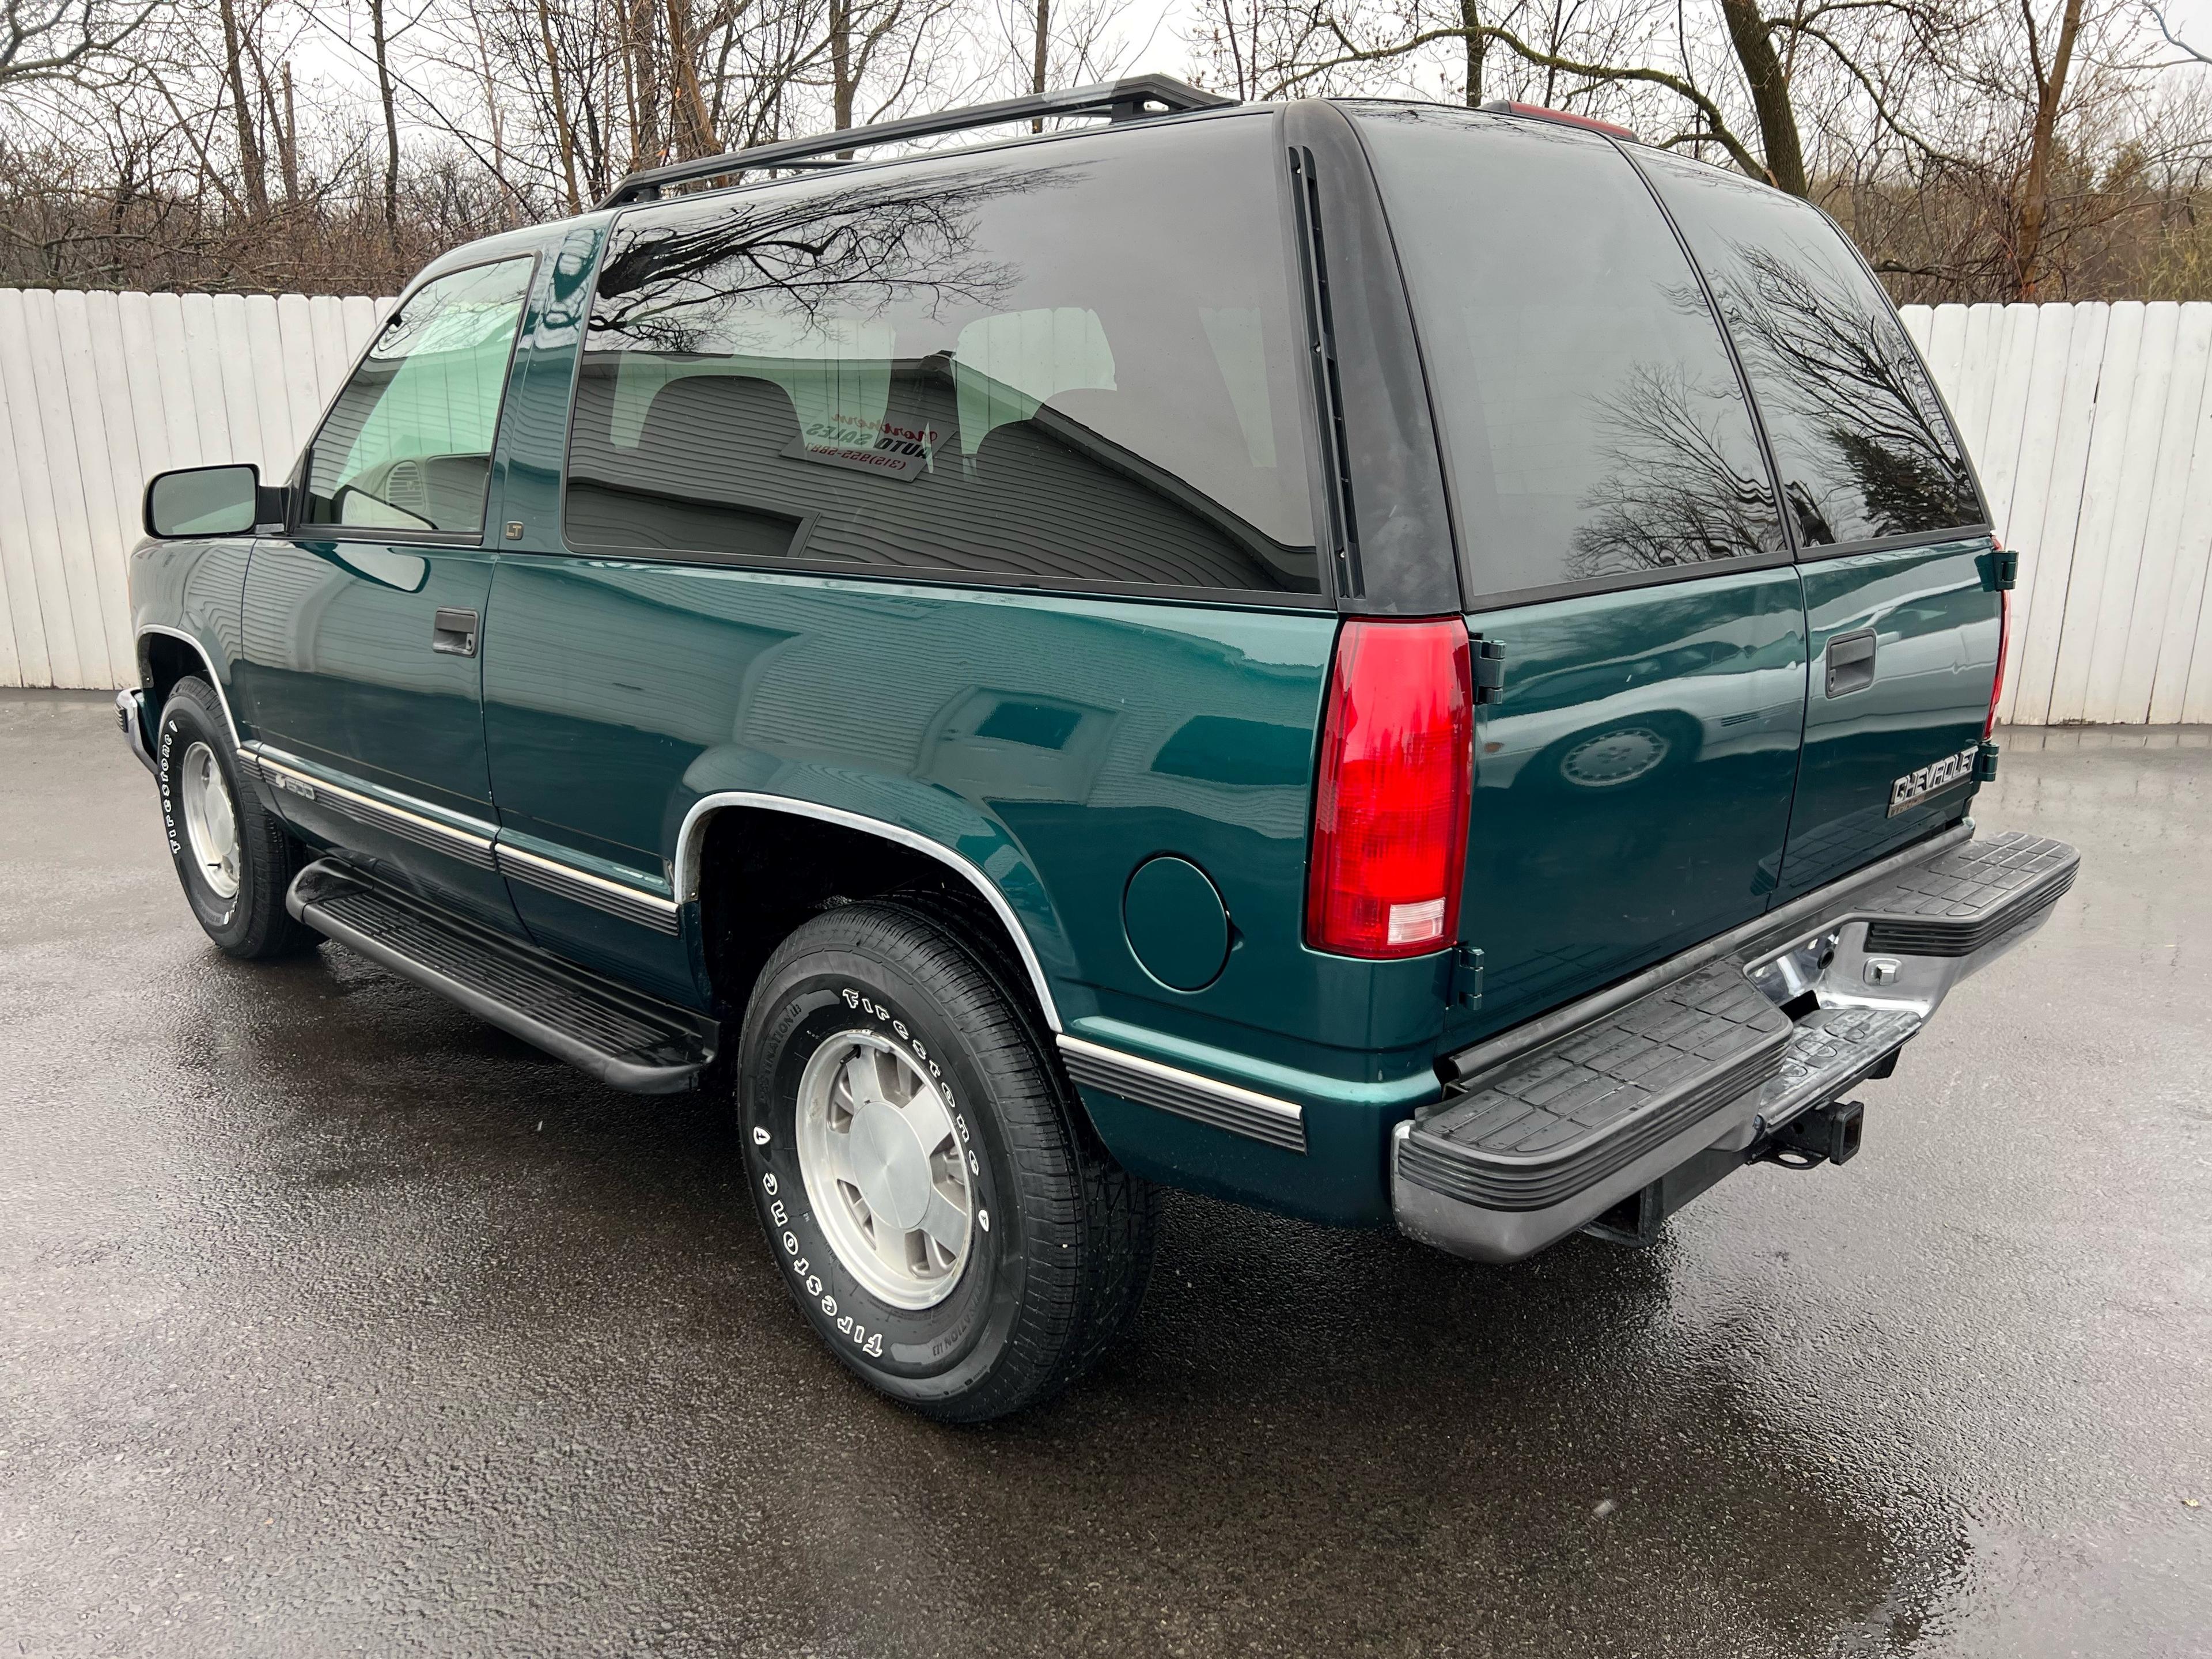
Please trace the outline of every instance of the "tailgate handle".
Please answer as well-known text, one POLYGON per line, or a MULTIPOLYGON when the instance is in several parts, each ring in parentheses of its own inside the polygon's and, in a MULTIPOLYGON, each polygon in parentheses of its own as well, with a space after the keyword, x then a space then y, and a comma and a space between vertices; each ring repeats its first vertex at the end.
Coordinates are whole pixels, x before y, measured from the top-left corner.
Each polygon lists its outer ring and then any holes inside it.
POLYGON ((434 617, 433 651, 436 653, 470 657, 477 655, 479 614, 476 610, 442 608, 435 610, 434 617))
POLYGON ((1875 671, 1876 636, 1872 629, 1832 637, 1826 649, 1826 696, 1832 699, 1865 690, 1873 684, 1875 671))

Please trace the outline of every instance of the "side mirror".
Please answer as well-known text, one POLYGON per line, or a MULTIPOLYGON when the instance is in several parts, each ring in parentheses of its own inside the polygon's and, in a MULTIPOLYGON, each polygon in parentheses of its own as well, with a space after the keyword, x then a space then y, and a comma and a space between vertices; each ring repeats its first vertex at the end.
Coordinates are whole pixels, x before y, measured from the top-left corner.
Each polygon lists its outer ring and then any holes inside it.
POLYGON ((186 468, 158 474, 149 483, 144 499, 143 522, 147 533, 156 538, 246 534, 261 524, 280 521, 284 516, 283 489, 260 486, 258 468, 251 464, 186 468))

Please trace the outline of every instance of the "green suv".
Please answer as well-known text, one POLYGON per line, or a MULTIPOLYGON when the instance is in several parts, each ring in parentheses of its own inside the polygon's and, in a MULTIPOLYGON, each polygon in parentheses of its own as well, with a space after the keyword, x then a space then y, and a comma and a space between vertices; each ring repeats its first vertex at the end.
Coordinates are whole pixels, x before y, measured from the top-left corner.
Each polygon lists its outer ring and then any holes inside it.
POLYGON ((1859 1146, 1858 1084, 1886 1075, 1950 986, 2036 927, 2075 872, 2072 848, 2030 837, 1972 838, 2013 575, 1950 420, 1887 298, 1844 237, 1808 204, 1571 116, 1357 100, 1238 106, 1155 77, 782 143, 634 176, 599 211, 454 250, 404 295, 281 484, 234 466, 156 477, 130 573, 141 676, 118 713, 151 771, 185 896, 218 946, 257 959, 337 940, 626 1091, 726 1092, 775 1268, 832 1352, 881 1391, 939 1417, 977 1421, 1026 1406, 1080 1375, 1130 1322, 1150 1268, 1161 1184, 1509 1262, 1583 1230, 1632 1243, 1731 1170, 1844 1162, 1859 1146), (1015 121, 1021 136, 872 161, 854 153, 1015 121))

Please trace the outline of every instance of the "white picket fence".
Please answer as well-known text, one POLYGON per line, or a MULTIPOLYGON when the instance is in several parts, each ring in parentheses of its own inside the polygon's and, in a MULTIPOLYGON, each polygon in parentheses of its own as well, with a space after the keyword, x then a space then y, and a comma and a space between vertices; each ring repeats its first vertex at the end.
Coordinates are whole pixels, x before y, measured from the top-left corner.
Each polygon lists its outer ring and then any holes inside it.
MULTIPOLYGON (((2129 303, 1908 307, 1905 316, 1966 431, 2007 543, 2022 551, 2012 657, 2001 713, 2014 724, 2212 722, 2212 608, 2206 593, 2212 553, 2212 304, 2129 303)), ((0 685, 111 687, 135 678, 123 554, 137 536, 143 479, 161 469, 220 460, 256 460, 270 477, 285 471, 388 302, 369 299, 0 290, 0 685)))

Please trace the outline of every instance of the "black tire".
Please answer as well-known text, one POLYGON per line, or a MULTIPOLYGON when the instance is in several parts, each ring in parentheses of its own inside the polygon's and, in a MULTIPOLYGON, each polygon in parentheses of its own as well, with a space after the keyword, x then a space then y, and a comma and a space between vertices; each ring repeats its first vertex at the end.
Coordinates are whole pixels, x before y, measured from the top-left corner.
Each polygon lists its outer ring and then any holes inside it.
POLYGON ((168 847, 188 902, 208 937, 226 953, 244 960, 269 960, 301 953, 319 944, 321 937, 293 919, 284 906, 285 891, 306 860, 306 851, 280 821, 264 809, 253 788, 244 781, 223 708, 207 683, 196 676, 178 680, 161 711, 155 732, 155 772, 168 847), (182 773, 186 757, 198 744, 210 750, 233 806, 237 837, 237 891, 225 896, 212 885, 191 852, 183 805, 182 773))
POLYGON ((924 909, 892 902, 843 906, 817 917, 785 940, 762 970, 747 1009, 737 1070, 738 1115, 749 1186, 779 1270, 803 1313, 842 1362, 883 1394, 936 1419, 968 1424, 998 1418, 1049 1398, 1090 1368, 1131 1323, 1152 1260, 1158 1209, 1151 1187, 1119 1169, 1095 1141, 1054 1053, 981 950, 924 909), (800 1077, 819 1048, 851 1030, 870 1034, 929 1076, 944 1093, 968 1161, 973 1215, 965 1257, 942 1301, 915 1310, 893 1305, 869 1290, 839 1255, 811 1201, 797 1151, 800 1077))

